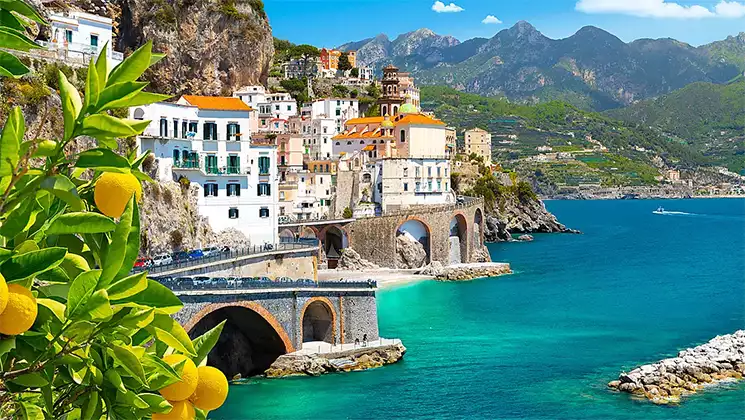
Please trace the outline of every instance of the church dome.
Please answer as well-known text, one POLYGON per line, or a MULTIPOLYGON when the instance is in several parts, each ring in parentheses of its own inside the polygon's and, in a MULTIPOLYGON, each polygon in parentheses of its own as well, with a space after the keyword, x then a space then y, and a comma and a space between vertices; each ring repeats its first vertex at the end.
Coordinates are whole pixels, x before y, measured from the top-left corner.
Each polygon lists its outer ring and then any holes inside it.
POLYGON ((388 115, 386 113, 385 118, 381 124, 381 127, 384 128, 394 128, 394 125, 392 121, 390 120, 388 115))
POLYGON ((412 104, 410 103, 404 103, 399 109, 399 114, 417 114, 418 112, 417 108, 412 104))

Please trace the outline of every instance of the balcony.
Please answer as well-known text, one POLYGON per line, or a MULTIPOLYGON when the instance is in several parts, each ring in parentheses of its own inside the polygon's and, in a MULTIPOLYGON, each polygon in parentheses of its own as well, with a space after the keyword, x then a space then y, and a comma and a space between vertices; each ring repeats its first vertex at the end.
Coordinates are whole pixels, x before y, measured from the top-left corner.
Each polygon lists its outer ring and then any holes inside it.
POLYGON ((238 166, 228 166, 226 169, 226 173, 229 174, 240 174, 240 167, 238 166))
POLYGON ((173 168, 184 169, 195 169, 195 170, 200 168, 199 161, 197 160, 185 160, 183 161, 175 161, 173 165, 175 167, 173 168))

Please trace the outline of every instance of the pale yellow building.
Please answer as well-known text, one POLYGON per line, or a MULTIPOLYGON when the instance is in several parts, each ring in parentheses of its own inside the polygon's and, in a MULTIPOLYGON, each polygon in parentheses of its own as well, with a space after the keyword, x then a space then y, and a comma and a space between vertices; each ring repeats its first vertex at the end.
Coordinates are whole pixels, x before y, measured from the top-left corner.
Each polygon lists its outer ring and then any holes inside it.
POLYGON ((465 131, 465 137, 464 152, 469 155, 473 153, 483 158, 486 165, 491 165, 491 158, 492 154, 491 149, 491 134, 483 129, 476 128, 465 131))

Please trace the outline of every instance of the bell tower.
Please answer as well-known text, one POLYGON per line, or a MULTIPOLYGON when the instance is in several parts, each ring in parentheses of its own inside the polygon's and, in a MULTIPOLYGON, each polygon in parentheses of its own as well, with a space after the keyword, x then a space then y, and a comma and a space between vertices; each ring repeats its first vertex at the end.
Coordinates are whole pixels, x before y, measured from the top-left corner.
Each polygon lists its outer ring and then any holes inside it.
POLYGON ((380 115, 384 116, 386 115, 395 116, 398 112, 401 105, 404 101, 402 94, 399 90, 399 69, 391 64, 390 64, 383 69, 383 77, 381 82, 382 86, 382 94, 378 101, 380 108, 380 115))

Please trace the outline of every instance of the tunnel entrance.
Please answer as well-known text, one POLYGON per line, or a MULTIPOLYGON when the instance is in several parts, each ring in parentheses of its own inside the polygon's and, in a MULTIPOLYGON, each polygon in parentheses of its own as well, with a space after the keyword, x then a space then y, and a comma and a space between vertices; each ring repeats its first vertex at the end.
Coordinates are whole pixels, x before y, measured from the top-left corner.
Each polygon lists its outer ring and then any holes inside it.
POLYGON ((207 363, 223 372, 229 379, 239 374, 243 377, 255 376, 263 374, 277 358, 287 352, 284 342, 273 326, 263 317, 253 310, 242 307, 224 307, 209 314, 200 320, 189 332, 189 336, 193 339, 218 325, 223 320, 227 321, 217 343, 208 355, 207 363))
POLYGON ((322 341, 333 344, 334 338, 334 324, 332 312, 326 303, 317 301, 309 304, 304 313, 302 321, 303 329, 303 342, 311 342, 322 341))
POLYGON ((402 223, 397 229, 395 242, 396 254, 395 268, 400 268, 409 269, 422 267, 431 262, 430 245, 430 230, 428 226, 419 220, 412 219, 402 223))
POLYGON ((329 227, 326 231, 323 240, 323 249, 326 256, 329 270, 337 267, 338 261, 341 255, 342 250, 348 247, 348 239, 345 231, 338 226, 334 225, 329 227))

